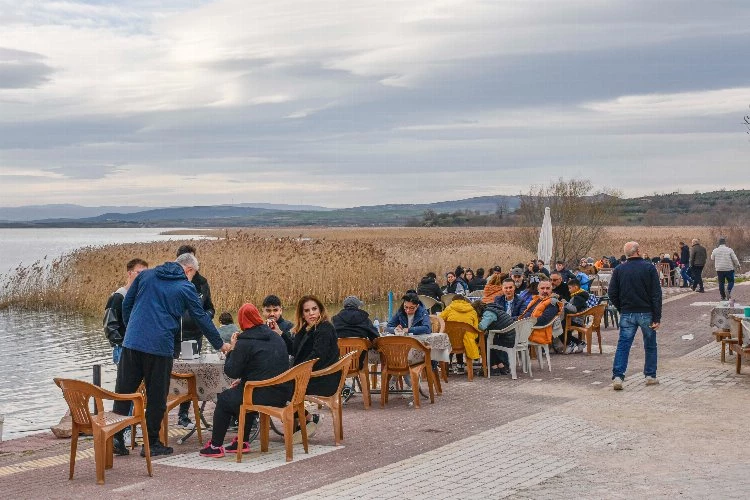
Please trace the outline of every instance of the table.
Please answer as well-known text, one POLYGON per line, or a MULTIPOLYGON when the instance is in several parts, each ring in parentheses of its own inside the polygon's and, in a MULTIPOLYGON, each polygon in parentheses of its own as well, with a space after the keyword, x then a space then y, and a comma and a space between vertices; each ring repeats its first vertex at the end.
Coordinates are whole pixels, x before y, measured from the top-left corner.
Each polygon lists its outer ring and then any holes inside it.
MULTIPOLYGON (((418 340, 423 344, 431 349, 431 360, 439 362, 450 362, 451 343, 448 335, 444 333, 432 333, 421 335, 408 335, 418 340)), ((424 360, 424 354, 412 348, 409 354, 409 364, 415 364, 424 360)), ((371 364, 378 364, 380 361, 380 355, 377 350, 371 349, 368 353, 368 362, 371 364)))
POLYGON ((744 312, 744 307, 737 306, 735 307, 725 307, 719 306, 712 309, 711 314, 710 326, 712 326, 722 331, 729 331, 731 327, 731 315, 740 314, 744 312))
POLYGON ((742 356, 750 356, 750 347, 746 347, 743 334, 743 330, 750 332, 750 318, 743 315, 736 313, 729 316, 733 323, 730 329, 737 332, 737 342, 729 345, 730 352, 734 352, 736 355, 736 373, 740 374, 741 372, 742 356))
MULTIPOLYGON (((203 402, 210 401, 216 403, 218 394, 230 387, 232 380, 224 374, 224 360, 217 354, 201 354, 198 359, 190 360, 179 359, 174 361, 172 371, 178 373, 191 373, 195 374, 198 395, 198 399, 203 402)), ((175 394, 183 393, 187 388, 186 384, 178 380, 171 380, 169 391, 175 394)))

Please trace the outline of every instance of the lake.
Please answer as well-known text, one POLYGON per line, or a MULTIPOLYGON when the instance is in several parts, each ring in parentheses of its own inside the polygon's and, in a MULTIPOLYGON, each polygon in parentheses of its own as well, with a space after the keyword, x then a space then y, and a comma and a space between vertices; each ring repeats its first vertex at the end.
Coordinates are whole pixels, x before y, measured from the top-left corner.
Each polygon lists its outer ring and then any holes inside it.
MULTIPOLYGON (((5 310, 0 312, 0 414, 4 414, 3 439, 11 439, 49 428, 60 420, 67 408, 60 391, 52 381, 53 377, 76 378, 91 381, 93 364, 102 364, 103 387, 114 389, 115 367, 111 361, 111 348, 103 334, 100 318, 88 318, 77 314, 65 315, 55 312, 33 312, 5 310)), ((21 264, 28 265, 45 258, 47 262, 63 254, 85 246, 197 238, 201 236, 159 234, 174 228, 80 228, 4 229, 0 230, 0 276, 21 264)))

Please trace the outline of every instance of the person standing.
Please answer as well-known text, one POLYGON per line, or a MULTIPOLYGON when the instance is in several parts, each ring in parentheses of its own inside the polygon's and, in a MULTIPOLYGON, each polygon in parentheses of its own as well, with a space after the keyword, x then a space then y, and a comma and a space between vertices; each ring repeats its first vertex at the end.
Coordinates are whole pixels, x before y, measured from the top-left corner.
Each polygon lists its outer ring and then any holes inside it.
MULTIPOLYGON (((215 309, 211 299, 211 293, 209 285, 205 277, 196 270, 195 274, 191 280, 197 291, 204 311, 212 320, 215 314, 215 309)), ((185 341, 196 340, 199 354, 202 348, 202 332, 198 325, 189 312, 185 311, 182 318, 181 340, 185 341)), ((189 417, 189 413, 191 402, 187 401, 180 404, 178 415, 178 424, 184 427, 188 427, 193 424, 189 417)), ((181 245, 177 251, 177 257, 184 254, 189 254, 196 255, 196 248, 190 245, 181 245)), ((175 358, 179 357, 179 343, 175 341, 175 358)))
POLYGON ((680 271, 683 281, 681 288, 689 288, 692 282, 692 278, 690 274, 689 261, 690 263, 690 247, 681 241, 679 242, 680 250, 680 271))
MULTIPOLYGON (((128 291, 123 302, 123 316, 126 326, 126 331, 121 359, 118 365, 115 392, 119 394, 135 393, 143 380, 145 385, 148 404, 146 408, 146 420, 151 456, 172 454, 173 449, 162 444, 158 437, 165 410, 173 359, 175 337, 179 334, 182 315, 185 310, 189 311, 201 330, 214 348, 225 353, 231 349, 231 344, 222 342, 218 331, 204 310, 195 288, 190 282, 200 265, 194 255, 188 253, 180 256, 173 262, 168 262, 138 274, 128 291)), ((116 455, 129 455, 124 443, 123 430, 114 435, 113 450, 116 455)), ((120 415, 127 415, 132 404, 128 401, 114 401, 113 412, 120 415)), ((141 449, 141 455, 145 457, 145 449, 141 449)))
POLYGON ((122 344, 125 334, 126 329, 122 313, 122 304, 128 290, 138 274, 148 268, 148 263, 140 258, 136 258, 129 261, 126 265, 126 284, 114 292, 108 300, 105 306, 105 313, 103 321, 104 333, 113 348, 112 357, 114 365, 118 365, 120 359, 122 350, 122 344))
POLYGON ((740 263, 733 249, 726 245, 726 239, 722 237, 718 241, 718 246, 712 252, 710 258, 714 263, 717 273, 719 289, 722 300, 726 300, 731 298, 731 292, 734 286, 734 281, 735 267, 740 268, 740 263), (727 282, 726 293, 725 292, 725 282, 727 282))
POLYGON ((707 260, 707 249, 700 244, 698 239, 693 239, 689 255, 689 266, 693 281, 691 285, 691 289, 700 293, 704 293, 704 287, 702 279, 702 272, 707 260))
POLYGON ((655 385, 659 383, 656 377, 657 365, 657 349, 656 330, 660 327, 662 307, 662 291, 658 272, 655 267, 641 256, 638 242, 632 241, 625 244, 624 249, 627 261, 613 270, 608 290, 610 300, 620 313, 620 332, 614 360, 612 377, 614 390, 622 390, 630 351, 637 330, 640 326, 643 335, 645 356, 644 373, 647 385, 655 385))

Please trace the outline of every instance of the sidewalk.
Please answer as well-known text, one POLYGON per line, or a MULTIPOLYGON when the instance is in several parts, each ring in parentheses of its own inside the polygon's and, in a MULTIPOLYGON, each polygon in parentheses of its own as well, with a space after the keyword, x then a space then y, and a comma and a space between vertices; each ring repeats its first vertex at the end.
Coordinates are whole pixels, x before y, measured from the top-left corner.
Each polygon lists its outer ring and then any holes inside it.
MULTIPOLYGON (((750 399, 748 383, 749 366, 735 376, 733 358, 722 366, 708 321, 711 305, 694 306, 690 303, 718 301, 718 291, 672 294, 664 304, 664 316, 659 334, 659 386, 646 387, 642 377, 643 349, 639 339, 634 345, 624 391, 611 391, 611 365, 618 332, 611 328, 603 331, 604 354, 553 356, 551 373, 534 366, 534 379, 520 373, 517 382, 505 377, 467 381, 465 377, 452 376, 434 405, 424 404, 419 411, 408 406, 409 399, 394 398, 383 411, 376 394, 371 410, 364 410, 360 398, 354 397, 344 409, 344 447, 334 448, 330 418, 325 418, 311 442, 311 456, 305 458, 301 446, 295 447, 295 461, 285 465, 280 450, 269 457, 246 457, 239 473, 232 462, 194 459, 198 446, 194 437, 186 445, 174 445, 177 456, 154 461, 154 478, 146 476, 145 462, 137 452, 128 457, 116 457, 105 486, 96 486, 89 443, 78 447, 88 454, 76 463, 76 478, 67 481, 69 442, 44 435, 0 443, 0 487, 7 498, 133 497, 144 498, 193 498, 201 495, 276 498, 501 498, 743 498, 750 481, 747 471, 745 425, 750 399), (694 333, 692 342, 680 339, 684 333, 694 333)), ((733 294, 739 303, 750 304, 750 286, 737 286, 733 294)))

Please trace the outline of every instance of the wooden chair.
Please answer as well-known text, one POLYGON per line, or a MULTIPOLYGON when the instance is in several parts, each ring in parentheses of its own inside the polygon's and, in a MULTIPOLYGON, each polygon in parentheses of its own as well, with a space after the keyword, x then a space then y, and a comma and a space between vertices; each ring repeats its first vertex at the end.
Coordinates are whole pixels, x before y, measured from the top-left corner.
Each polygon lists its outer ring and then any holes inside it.
POLYGON ((430 403, 434 403, 434 374, 431 368, 431 351, 415 338, 407 336, 387 336, 376 339, 376 347, 380 351, 382 360, 381 377, 381 408, 388 402, 389 380, 391 376, 403 376, 410 375, 411 379, 415 408, 420 408, 420 396, 419 392, 420 374, 425 371, 430 397, 430 403), (422 362, 410 365, 408 358, 409 353, 412 349, 420 351, 426 356, 422 362))
MULTIPOLYGON (((259 412, 260 428, 259 432, 262 452, 267 452, 269 443, 270 421, 271 416, 280 420, 284 428, 284 437, 286 452, 286 462, 292 461, 293 451, 294 417, 297 415, 301 430, 302 442, 305 453, 308 453, 308 441, 304 403, 305 395, 314 363, 318 361, 318 357, 295 366, 281 374, 270 379, 259 381, 247 381, 244 387, 243 402, 239 410, 239 427, 240 433, 245 427, 245 419, 248 412, 259 412), (294 391, 290 403, 284 407, 279 407, 263 405, 253 405, 252 400, 252 395, 255 388, 279 385, 290 381, 294 381, 294 391)), ((238 446, 236 462, 241 462, 242 456, 242 446, 238 446)))
POLYGON ((422 304, 428 311, 432 312, 432 308, 438 304, 440 310, 444 309, 444 304, 439 300, 429 296, 425 295, 419 295, 419 299, 422 304))
POLYGON ((571 314, 567 314, 565 320, 563 341, 565 346, 567 343, 568 331, 574 331, 579 333, 579 337, 583 335, 587 344, 587 354, 591 354, 591 345, 593 332, 597 333, 600 354, 602 353, 601 332, 601 323, 607 307, 607 304, 598 304, 598 305, 585 310, 579 313, 571 314), (586 317, 591 315, 593 318, 591 322, 585 326, 577 326, 572 323, 572 319, 578 317, 586 317))
POLYGON ((339 359, 339 361, 326 368, 311 373, 311 378, 329 375, 337 372, 341 372, 340 382, 336 392, 331 396, 305 395, 305 399, 316 404, 320 407, 324 405, 330 409, 332 416, 334 435, 334 442, 337 447, 342 439, 343 441, 343 422, 341 393, 347 377, 347 368, 354 363, 358 365, 359 359, 359 351, 352 351, 339 359))
POLYGON ((662 284, 664 286, 670 287, 675 285, 674 276, 673 278, 672 270, 669 263, 665 262, 660 262, 655 264, 662 284))
MULTIPOLYGON (((480 357, 484 376, 486 377, 488 372, 487 367, 487 357, 484 339, 484 333, 476 329, 467 323, 452 321, 445 321, 445 333, 449 336, 451 343, 451 354, 465 354, 465 348, 463 343, 464 333, 467 332, 476 333, 479 345, 478 348, 480 352, 480 357)), ((473 369, 473 365, 468 367, 467 374, 470 381, 474 379, 473 369)), ((447 363, 443 362, 441 365, 441 369, 447 372, 447 363)))
MULTIPOLYGON (((54 382, 62 391, 69 408, 72 419, 72 426, 69 479, 73 479, 79 432, 92 433, 94 442, 97 483, 101 485, 105 484, 105 469, 113 468, 113 435, 118 432, 134 424, 139 424, 142 428, 143 435, 147 436, 147 429, 144 400, 140 393, 126 394, 117 394, 85 382, 71 379, 55 378, 54 382), (121 415, 104 411, 102 399, 118 401, 130 401, 133 405, 133 416, 121 415), (92 397, 95 402, 97 414, 91 415, 89 408, 89 402, 92 397)), ((144 446, 148 475, 152 477, 152 467, 148 439, 144 439, 144 446)))
POLYGON ((367 339, 361 338, 338 338, 339 355, 342 357, 352 352, 365 353, 365 358, 362 368, 359 368, 359 354, 352 359, 347 369, 345 378, 356 377, 359 381, 362 392, 364 408, 367 409, 371 406, 371 398, 370 375, 369 365, 367 355, 368 350, 372 348, 371 342, 367 339))

